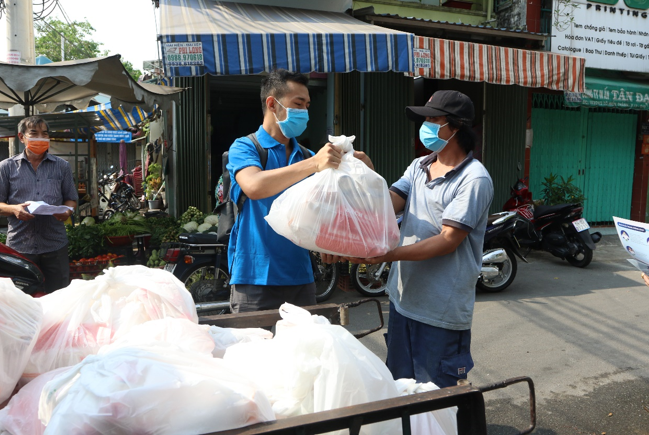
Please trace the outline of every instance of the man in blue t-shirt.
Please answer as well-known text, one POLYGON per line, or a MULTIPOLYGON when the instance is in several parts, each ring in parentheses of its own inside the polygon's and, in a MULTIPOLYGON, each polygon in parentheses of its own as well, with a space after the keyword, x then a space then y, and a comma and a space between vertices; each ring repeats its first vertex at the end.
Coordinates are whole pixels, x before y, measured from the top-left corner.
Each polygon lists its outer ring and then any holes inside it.
MULTIPOLYGON (((314 278, 308 251, 295 245, 287 239, 275 233, 265 220, 273 202, 284 190, 314 173, 339 166, 342 156, 340 148, 329 143, 323 146, 316 154, 304 155, 296 140, 306 129, 310 102, 307 76, 279 69, 272 72, 262 80, 261 91, 262 110, 264 114, 263 123, 256 132, 256 139, 262 147, 268 150, 268 158, 264 169, 255 144, 247 137, 238 138, 230 147, 227 167, 232 181, 230 197, 236 203, 243 191, 247 197, 231 231, 228 254, 232 288, 231 293, 231 312, 244 312, 275 309, 285 302, 301 306, 316 305, 314 278)), ((355 156, 372 168, 371 161, 363 152, 355 152, 355 156)))
POLYGON ((406 107, 406 114, 411 120, 423 122, 419 134, 421 143, 433 153, 414 160, 401 178, 389 188, 395 212, 403 212, 399 246, 384 256, 370 259, 352 259, 353 262, 374 264, 393 261, 387 284, 390 303, 388 331, 386 338, 388 350, 387 364, 395 379, 413 378, 422 383, 433 382, 440 387, 454 386, 458 379, 466 378, 473 365, 470 349, 472 316, 475 299, 475 286, 480 272, 483 244, 489 209, 493 196, 492 180, 483 165, 471 156, 475 145, 475 136, 471 128, 474 117, 474 105, 467 96, 457 91, 437 91, 424 106, 406 107))

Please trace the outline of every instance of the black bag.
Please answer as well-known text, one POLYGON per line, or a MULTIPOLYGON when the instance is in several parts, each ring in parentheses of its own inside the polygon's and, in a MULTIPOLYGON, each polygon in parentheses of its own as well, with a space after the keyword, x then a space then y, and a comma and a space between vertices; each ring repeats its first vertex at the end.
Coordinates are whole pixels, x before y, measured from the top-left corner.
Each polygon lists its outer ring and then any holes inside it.
MULTIPOLYGON (((219 216, 219 222, 217 232, 217 241, 221 244, 228 244, 230 235, 235 223, 239 210, 241 210, 247 197, 242 191, 236 204, 230 199, 230 191, 231 183, 229 171, 227 170, 228 158, 228 150, 222 154, 223 186, 223 202, 215 208, 214 213, 219 216)), ((247 136, 254 144, 259 154, 262 168, 265 169, 268 157, 268 150, 262 147, 256 137, 256 133, 252 133, 247 136)), ((298 144, 305 158, 311 157, 311 153, 307 148, 300 144, 298 144)))

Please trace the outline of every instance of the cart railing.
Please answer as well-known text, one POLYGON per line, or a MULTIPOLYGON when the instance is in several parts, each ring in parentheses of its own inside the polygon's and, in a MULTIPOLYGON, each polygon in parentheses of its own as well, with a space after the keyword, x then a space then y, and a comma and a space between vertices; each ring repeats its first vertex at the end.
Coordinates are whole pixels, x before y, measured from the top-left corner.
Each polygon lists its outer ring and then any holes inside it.
POLYGON ((378 401, 284 419, 268 423, 262 423, 243 428, 215 433, 207 435, 312 435, 347 429, 351 435, 359 435, 362 426, 400 418, 404 435, 411 435, 410 416, 418 414, 457 406, 458 435, 487 435, 487 428, 483 393, 521 382, 527 382, 530 390, 530 426, 518 435, 528 434, 535 428, 536 422, 534 388, 532 380, 527 377, 519 377, 500 382, 483 388, 477 388, 471 385, 462 385, 385 400, 378 401))

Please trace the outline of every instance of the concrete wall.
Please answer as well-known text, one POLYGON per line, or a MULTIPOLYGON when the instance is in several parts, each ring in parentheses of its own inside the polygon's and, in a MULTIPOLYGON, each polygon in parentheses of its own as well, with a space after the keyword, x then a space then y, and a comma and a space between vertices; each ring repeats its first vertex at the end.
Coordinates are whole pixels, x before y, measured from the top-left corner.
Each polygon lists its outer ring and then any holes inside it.
POLYGON ((498 4, 497 11, 497 28, 516 29, 527 29, 527 0, 510 0, 508 1, 502 1, 498 4))

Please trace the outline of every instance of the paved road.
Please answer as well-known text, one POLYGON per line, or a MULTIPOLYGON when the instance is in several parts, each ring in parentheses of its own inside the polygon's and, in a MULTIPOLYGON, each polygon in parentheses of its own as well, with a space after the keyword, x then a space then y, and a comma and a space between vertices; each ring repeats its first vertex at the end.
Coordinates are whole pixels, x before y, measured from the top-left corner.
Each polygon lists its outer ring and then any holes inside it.
MULTIPOLYGON (((626 261, 628 257, 615 236, 605 236, 598 246, 593 263, 585 269, 578 269, 548 254, 534 252, 529 258, 530 264, 519 263, 518 277, 510 288, 499 294, 478 293, 474 313, 472 351, 476 364, 468 379, 475 385, 481 386, 517 376, 530 376, 536 385, 538 422, 534 433, 545 435, 565 434, 622 435, 649 434, 649 289, 642 283, 639 272, 626 261)), ((526 388, 521 385, 488 393, 485 397, 490 435, 513 434, 526 427, 529 421, 526 388)), ((352 330, 367 329, 379 316, 368 307, 351 312, 352 330)), ((385 359, 385 346, 381 332, 377 332, 361 340, 376 354, 385 359)), ((361 298, 358 294, 338 291, 330 301, 337 303, 361 298)), ((383 313, 387 316, 388 309, 387 298, 382 298, 383 313)))

